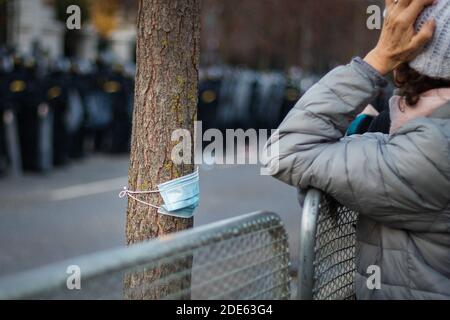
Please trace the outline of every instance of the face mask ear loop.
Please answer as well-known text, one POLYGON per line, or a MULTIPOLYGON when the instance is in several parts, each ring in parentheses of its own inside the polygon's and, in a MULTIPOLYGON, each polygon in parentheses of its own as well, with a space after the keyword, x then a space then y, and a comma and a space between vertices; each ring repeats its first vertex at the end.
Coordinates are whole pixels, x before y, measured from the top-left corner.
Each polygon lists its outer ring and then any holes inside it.
POLYGON ((146 191, 131 191, 126 187, 124 187, 124 190, 120 192, 119 197, 119 198, 123 198, 127 196, 138 202, 142 204, 147 205, 156 209, 161 209, 161 207, 157 206, 154 205, 141 200, 134 196, 136 194, 144 194, 159 193, 159 191, 158 190, 146 191))
MULTIPOLYGON (((119 198, 121 198, 128 197, 142 204, 147 205, 156 209, 160 210, 162 208, 159 206, 157 206, 146 202, 141 200, 134 196, 136 194, 146 194, 157 193, 161 192, 159 190, 141 191, 131 191, 126 187, 124 187, 124 190, 119 193, 119 198)), ((198 166, 194 172, 194 173, 198 174, 199 170, 198 166)))

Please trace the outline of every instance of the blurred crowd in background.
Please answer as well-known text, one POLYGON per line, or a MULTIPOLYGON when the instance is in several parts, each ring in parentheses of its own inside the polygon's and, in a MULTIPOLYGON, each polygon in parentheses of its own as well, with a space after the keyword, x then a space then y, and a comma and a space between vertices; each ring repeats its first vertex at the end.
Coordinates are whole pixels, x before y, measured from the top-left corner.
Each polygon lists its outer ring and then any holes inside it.
MULTIPOLYGON (((47 172, 58 166, 62 166, 95 152, 114 154, 129 152, 130 144, 134 89, 135 64, 124 65, 107 56, 100 56, 94 61, 62 59, 51 61, 34 56, 23 56, 12 50, 2 49, 0 53, 0 173, 19 174, 24 171, 47 172)), ((287 74, 274 71, 259 72, 249 69, 223 65, 200 69, 198 120, 203 121, 203 129, 254 128, 276 128, 302 94, 318 79, 318 75, 306 74, 294 68, 287 74)))
POLYGON ((100 58, 94 63, 61 59, 47 64, 31 56, 24 56, 4 50, 0 55, 1 60, 0 73, 0 172, 12 171, 13 175, 25 171, 49 172, 54 166, 66 165, 72 159, 80 159, 90 152, 120 153, 129 151, 129 146, 134 88, 134 71, 132 67, 125 68, 122 64, 109 63, 100 58))

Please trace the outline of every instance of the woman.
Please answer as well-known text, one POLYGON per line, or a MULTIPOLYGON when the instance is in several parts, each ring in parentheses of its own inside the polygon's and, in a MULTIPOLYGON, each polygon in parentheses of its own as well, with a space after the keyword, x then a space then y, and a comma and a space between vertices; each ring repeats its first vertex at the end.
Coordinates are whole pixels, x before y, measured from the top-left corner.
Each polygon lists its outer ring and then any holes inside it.
POLYGON ((450 72, 450 0, 386 0, 388 13, 378 45, 364 59, 356 58, 348 65, 339 67, 329 73, 304 95, 280 126, 278 134, 270 138, 266 148, 278 151, 278 155, 266 160, 266 167, 280 180, 303 189, 318 188, 329 194, 345 205, 360 212, 357 230, 357 254, 356 293, 358 299, 450 299, 450 72), (349 124, 368 104, 386 83, 384 76, 395 71, 400 95, 391 100, 391 134, 373 133, 344 137, 349 124), (381 289, 370 290, 367 286, 367 268, 372 265, 380 266, 381 273, 381 289))

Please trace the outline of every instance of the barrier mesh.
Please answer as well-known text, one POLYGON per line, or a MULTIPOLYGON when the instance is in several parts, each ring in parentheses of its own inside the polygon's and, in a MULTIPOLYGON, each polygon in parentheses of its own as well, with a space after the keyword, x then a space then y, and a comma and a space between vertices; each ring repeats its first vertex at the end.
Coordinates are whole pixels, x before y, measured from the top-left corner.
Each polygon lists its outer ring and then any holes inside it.
MULTIPOLYGON (((149 253, 149 258, 140 263, 126 263, 126 256, 122 253, 120 259, 125 259, 126 266, 110 270, 105 266, 98 265, 95 271, 83 277, 82 267, 81 290, 68 290, 65 282, 51 288, 43 288, 24 298, 39 299, 186 299, 214 299, 225 300, 229 299, 258 300, 290 299, 290 278, 289 273, 290 257, 286 232, 279 217, 274 214, 262 213, 211 229, 206 228, 194 229, 182 236, 168 237, 162 241, 144 244, 149 253), (159 249, 162 253, 150 255, 159 249)), ((114 259, 113 255, 108 260, 114 259)))
POLYGON ((314 275, 313 300, 350 300, 355 299, 354 277, 356 269, 355 264, 355 238, 356 225, 358 217, 357 213, 341 205, 329 196, 325 195, 322 199, 320 205, 315 244, 314 275))

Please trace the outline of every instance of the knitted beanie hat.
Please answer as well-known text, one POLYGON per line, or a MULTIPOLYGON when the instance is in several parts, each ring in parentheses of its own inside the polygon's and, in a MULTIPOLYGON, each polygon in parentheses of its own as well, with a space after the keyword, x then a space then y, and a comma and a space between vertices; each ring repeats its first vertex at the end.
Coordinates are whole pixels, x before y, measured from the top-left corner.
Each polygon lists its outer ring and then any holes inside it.
POLYGON ((450 79, 450 0, 438 0, 437 3, 426 8, 419 17, 416 23, 416 30, 419 31, 425 23, 431 19, 435 19, 436 23, 436 30, 433 39, 427 45, 422 53, 409 63, 410 67, 414 69, 423 75, 434 78, 450 79))

